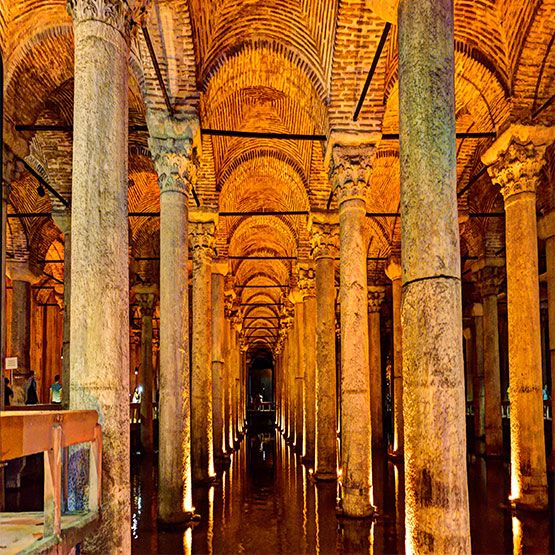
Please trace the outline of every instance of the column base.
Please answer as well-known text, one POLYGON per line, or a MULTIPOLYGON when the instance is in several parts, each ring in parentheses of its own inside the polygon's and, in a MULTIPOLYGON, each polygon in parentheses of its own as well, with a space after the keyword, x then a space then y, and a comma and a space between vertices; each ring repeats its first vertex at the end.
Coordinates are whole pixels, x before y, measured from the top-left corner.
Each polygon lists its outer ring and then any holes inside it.
POLYGON ((340 518, 351 519, 372 519, 377 509, 372 505, 370 504, 368 500, 364 499, 358 494, 358 490, 354 493, 347 493, 348 499, 345 495, 345 490, 343 490, 343 497, 340 503, 336 507, 336 516, 340 518))
POLYGON ((543 512, 549 510, 549 505, 547 497, 547 489, 542 489, 533 494, 529 494, 517 499, 513 499, 509 498, 509 501, 511 510, 518 512, 522 511, 525 512, 543 512))
POLYGON ((389 448, 387 453, 388 455, 394 462, 399 463, 404 463, 404 452, 399 450, 394 451, 393 449, 389 448))
POLYGON ((201 516, 193 511, 188 511, 173 515, 169 518, 161 518, 159 515, 157 518, 157 522, 160 527, 164 529, 174 529, 177 527, 181 527, 185 529, 192 525, 193 522, 200 520, 201 516))
POLYGON ((194 486, 198 486, 211 485, 215 483, 217 479, 217 475, 212 475, 214 476, 210 476, 198 479, 193 479, 193 484, 194 486))

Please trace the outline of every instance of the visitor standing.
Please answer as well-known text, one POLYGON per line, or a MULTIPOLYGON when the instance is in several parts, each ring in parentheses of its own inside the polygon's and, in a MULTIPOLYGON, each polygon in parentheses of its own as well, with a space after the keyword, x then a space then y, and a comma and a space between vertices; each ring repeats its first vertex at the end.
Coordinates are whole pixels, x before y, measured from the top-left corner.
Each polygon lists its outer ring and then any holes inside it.
POLYGON ((13 397, 13 390, 10 388, 9 383, 10 385, 10 381, 6 376, 5 379, 4 400, 4 406, 10 406, 11 402, 10 398, 13 397))
POLYGON ((56 375, 54 379, 54 383, 50 386, 50 403, 58 405, 61 405, 61 398, 62 386, 60 383, 60 376, 56 375))
POLYGON ((34 373, 34 371, 31 371, 25 387, 26 399, 25 405, 33 405, 38 404, 37 385, 34 373))

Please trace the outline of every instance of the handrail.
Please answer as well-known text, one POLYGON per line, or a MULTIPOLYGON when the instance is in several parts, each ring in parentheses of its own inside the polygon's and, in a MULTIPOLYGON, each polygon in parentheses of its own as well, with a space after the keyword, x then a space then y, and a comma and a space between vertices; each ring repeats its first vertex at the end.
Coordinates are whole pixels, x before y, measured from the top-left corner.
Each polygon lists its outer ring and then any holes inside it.
POLYGON ((91 442, 89 472, 89 503, 88 508, 90 512, 98 512, 101 501, 101 485, 102 435, 96 410, 58 411, 18 411, 0 411, 0 462, 44 452, 44 538, 61 537, 62 497, 62 448, 81 443, 91 442))

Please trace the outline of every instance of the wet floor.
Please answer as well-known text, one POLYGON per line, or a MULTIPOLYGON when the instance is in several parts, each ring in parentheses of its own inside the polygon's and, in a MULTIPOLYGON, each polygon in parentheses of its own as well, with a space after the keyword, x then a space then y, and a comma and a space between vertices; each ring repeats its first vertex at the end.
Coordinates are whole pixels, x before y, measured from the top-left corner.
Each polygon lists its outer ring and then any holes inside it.
MULTIPOLYGON (((374 458, 374 503, 380 510, 374 521, 337 520, 335 509, 337 493, 334 483, 316 483, 310 479, 309 472, 279 435, 273 433, 245 438, 239 451, 234 454, 230 466, 212 487, 196 488, 194 495, 195 508, 202 518, 191 530, 158 529, 156 522, 156 461, 135 458, 132 464, 132 525, 133 553, 188 554, 245 554, 262 555, 285 554, 323 554, 404 553, 404 488, 402 466, 394 464, 383 455, 374 458)), ((480 458, 469 460, 469 482, 472 550, 474 554, 553 553, 553 513, 513 517, 505 507, 508 491, 508 466, 501 461, 489 461, 480 458)))

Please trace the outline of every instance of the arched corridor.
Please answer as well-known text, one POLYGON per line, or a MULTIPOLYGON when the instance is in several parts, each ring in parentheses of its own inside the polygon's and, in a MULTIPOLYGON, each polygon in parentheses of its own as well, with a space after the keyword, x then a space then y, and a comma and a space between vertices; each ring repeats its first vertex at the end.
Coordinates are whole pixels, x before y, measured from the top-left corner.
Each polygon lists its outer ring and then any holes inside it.
POLYGON ((3 67, 0 201, 0 538, 0 552, 106 553, 465 553, 546 552, 554 550, 555 234, 555 0, 0 0, 0 49, 3 67))

